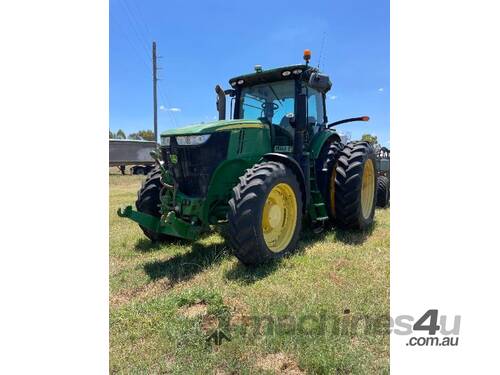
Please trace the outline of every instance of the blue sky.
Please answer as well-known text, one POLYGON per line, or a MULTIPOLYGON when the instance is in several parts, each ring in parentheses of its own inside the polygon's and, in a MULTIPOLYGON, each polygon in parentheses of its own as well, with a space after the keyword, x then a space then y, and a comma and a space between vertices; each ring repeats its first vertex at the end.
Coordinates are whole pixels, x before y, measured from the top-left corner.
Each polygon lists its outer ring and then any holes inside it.
POLYGON ((216 115, 214 85, 219 84, 229 89, 228 79, 234 76, 252 72, 255 64, 261 64, 264 69, 302 62, 302 51, 307 48, 312 51, 311 65, 317 66, 321 54, 320 69, 332 77, 333 89, 328 93, 327 110, 330 121, 360 115, 369 115, 372 121, 340 126, 339 131, 351 133, 353 140, 365 133, 376 134, 383 145, 389 145, 389 0, 322 0, 311 2, 285 1, 182 1, 174 0, 164 1, 110 0, 110 129, 115 131, 121 128, 128 134, 138 130, 152 128, 151 40, 156 40, 159 55, 160 81, 158 124, 160 131, 171 128, 214 119, 216 115))

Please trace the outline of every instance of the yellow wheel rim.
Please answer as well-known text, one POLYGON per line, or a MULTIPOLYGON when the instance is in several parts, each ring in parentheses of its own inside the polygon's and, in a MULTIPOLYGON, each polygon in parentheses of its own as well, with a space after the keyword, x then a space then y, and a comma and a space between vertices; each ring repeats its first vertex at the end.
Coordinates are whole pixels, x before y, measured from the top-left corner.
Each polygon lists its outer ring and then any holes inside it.
POLYGON ((375 191, 375 177, 374 166, 372 160, 368 159, 365 163, 362 179, 361 198, 361 204, 362 214, 364 219, 368 219, 370 216, 372 211, 375 191))
POLYGON ((329 191, 330 197, 330 208, 331 214, 334 218, 335 216, 335 190, 336 170, 336 166, 334 166, 332 172, 330 179, 330 187, 329 191))
POLYGON ((297 224, 298 209, 296 196, 291 186, 285 183, 278 183, 271 191, 268 196, 264 205, 262 220, 262 227, 264 239, 269 249, 273 252, 280 252, 284 250, 291 241, 297 224))

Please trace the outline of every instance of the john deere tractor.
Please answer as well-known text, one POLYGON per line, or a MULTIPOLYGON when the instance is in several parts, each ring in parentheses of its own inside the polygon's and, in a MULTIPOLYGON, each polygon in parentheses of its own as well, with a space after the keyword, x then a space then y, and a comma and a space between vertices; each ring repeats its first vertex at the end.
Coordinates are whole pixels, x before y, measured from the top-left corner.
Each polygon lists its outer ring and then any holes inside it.
POLYGON ((376 196, 376 172, 375 154, 371 145, 365 142, 342 143, 339 134, 332 128, 338 124, 353 121, 367 121, 368 117, 357 117, 329 123, 326 112, 326 94, 332 87, 331 79, 316 68, 309 66, 310 53, 307 49, 304 54, 305 64, 288 66, 269 70, 256 66, 254 73, 236 77, 229 80, 231 88, 226 90, 216 86, 219 121, 211 122, 167 131, 161 134, 161 146, 154 155, 158 165, 147 177, 138 193, 135 210, 130 205, 117 213, 138 223, 147 237, 154 241, 170 241, 176 239, 195 240, 214 225, 228 223, 230 241, 235 254, 244 264, 257 264, 282 257, 295 249, 304 224, 316 231, 320 231, 329 220, 343 228, 364 229, 373 222, 376 196), (230 101, 230 119, 226 119, 226 98, 230 101))

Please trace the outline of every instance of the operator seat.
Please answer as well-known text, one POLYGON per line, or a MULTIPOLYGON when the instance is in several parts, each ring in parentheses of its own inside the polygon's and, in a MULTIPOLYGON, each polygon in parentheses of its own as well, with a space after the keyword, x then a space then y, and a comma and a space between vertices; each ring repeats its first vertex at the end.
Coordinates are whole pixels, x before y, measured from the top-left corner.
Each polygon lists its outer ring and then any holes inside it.
POLYGON ((292 137, 294 133, 294 130, 289 121, 289 119, 285 114, 281 120, 279 125, 275 125, 281 129, 286 130, 292 137))
MULTIPOLYGON (((290 125, 289 118, 285 115, 281 120, 279 126, 281 129, 285 129, 292 137, 294 133, 294 128, 290 125)), ((317 126, 318 124, 316 118, 313 116, 308 116, 308 126, 313 126, 313 130, 315 134, 319 128, 317 126)))

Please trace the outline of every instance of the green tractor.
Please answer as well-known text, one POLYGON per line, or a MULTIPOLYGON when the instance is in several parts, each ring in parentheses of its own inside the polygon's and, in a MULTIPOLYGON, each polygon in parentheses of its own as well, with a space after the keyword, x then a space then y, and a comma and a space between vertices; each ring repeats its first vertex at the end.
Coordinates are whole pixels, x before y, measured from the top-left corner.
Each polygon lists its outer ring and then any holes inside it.
POLYGON ((352 121, 368 121, 368 117, 359 117, 328 123, 325 98, 332 85, 330 78, 316 68, 309 66, 310 51, 304 53, 305 64, 288 66, 269 70, 256 66, 254 73, 229 79, 231 89, 225 90, 216 85, 218 121, 165 131, 161 135, 161 147, 155 152, 156 168, 149 173, 139 192, 135 211, 130 205, 117 213, 138 223, 147 237, 153 241, 171 241, 177 239, 195 240, 214 225, 228 223, 230 241, 236 257, 245 264, 258 264, 282 257, 296 248, 303 224, 319 232, 329 220, 342 228, 364 229, 373 223, 376 198, 376 166, 374 149, 368 142, 354 142, 342 144, 339 134, 332 128, 336 125, 352 121), (230 98, 230 119, 226 119, 226 100, 230 98))

